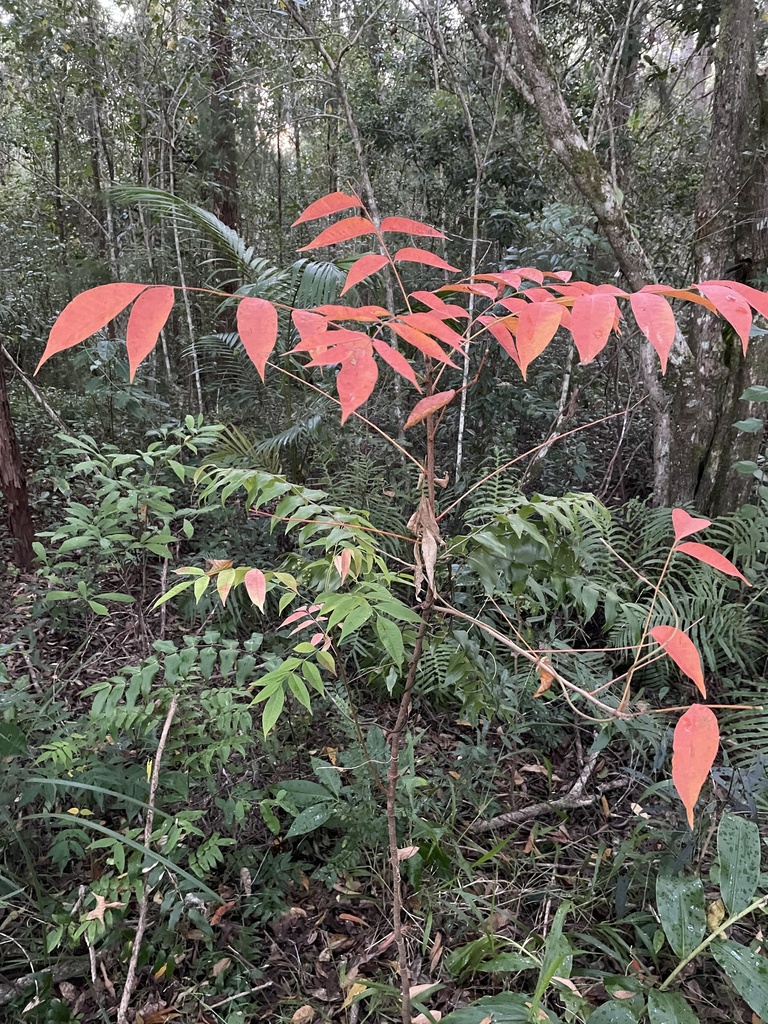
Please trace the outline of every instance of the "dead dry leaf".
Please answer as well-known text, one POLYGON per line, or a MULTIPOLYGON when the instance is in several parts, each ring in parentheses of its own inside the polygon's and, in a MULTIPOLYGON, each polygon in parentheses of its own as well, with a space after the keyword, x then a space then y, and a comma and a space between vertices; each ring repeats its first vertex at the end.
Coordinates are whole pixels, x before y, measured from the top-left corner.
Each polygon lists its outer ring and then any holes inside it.
POLYGON ((545 658, 541 658, 537 663, 537 670, 539 681, 539 685, 533 696, 535 698, 541 696, 550 689, 555 677, 552 671, 552 666, 545 658))
POLYGON ((216 978, 231 965, 231 958, 227 957, 223 957, 214 964, 212 971, 213 977, 216 978))
MULTIPOLYGON (((412 1018, 412 1024, 433 1024, 429 1017, 422 1013, 417 1016, 412 1018)), ((430 1014, 433 1021, 440 1021, 442 1018, 442 1012, 438 1010, 431 1010, 430 1014)))
POLYGON ((225 915, 235 906, 235 901, 231 901, 221 905, 215 910, 210 919, 211 926, 217 926, 225 915))
POLYGON ((407 528, 415 536, 414 549, 414 585, 417 599, 421 592, 425 578, 433 592, 436 592, 434 572, 436 564, 438 545, 444 545, 434 513, 426 494, 421 500, 417 509, 408 521, 407 528))
POLYGON ((86 915, 86 920, 97 920, 104 925, 104 914, 106 910, 114 908, 120 908, 126 905, 120 902, 110 902, 103 896, 99 894, 94 894, 97 906, 86 915))
POLYGON ((348 1008, 356 998, 360 996, 367 991, 367 985, 361 982, 357 982, 351 986, 342 1004, 342 1009, 348 1008))
POLYGON ((411 986, 409 990, 409 999, 413 1000, 420 995, 430 991, 438 987, 438 983, 425 983, 414 986, 411 986))
POLYGON ((402 862, 412 858, 419 853, 419 846, 407 846, 409 847, 398 848, 397 855, 398 853, 398 861, 402 862))
POLYGON ((307 1003, 297 1009, 291 1018, 292 1024, 309 1024, 315 1019, 315 1009, 307 1003))

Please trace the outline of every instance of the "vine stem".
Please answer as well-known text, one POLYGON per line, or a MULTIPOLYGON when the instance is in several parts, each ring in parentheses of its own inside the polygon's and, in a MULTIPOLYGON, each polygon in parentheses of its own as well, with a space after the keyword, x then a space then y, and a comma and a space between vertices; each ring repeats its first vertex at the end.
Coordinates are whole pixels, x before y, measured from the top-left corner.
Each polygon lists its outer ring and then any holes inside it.
POLYGON ((665 991, 671 983, 691 961, 707 948, 715 939, 720 937, 725 931, 738 921, 764 906, 768 903, 768 895, 763 895, 742 911, 732 915, 724 921, 712 932, 689 954, 679 963, 660 986, 659 991, 665 991))
MULTIPOLYGON (((128 1011, 137 980, 137 967, 143 936, 146 930, 150 898, 148 885, 145 879, 144 891, 139 904, 139 915, 127 973, 118 1011, 117 1024, 128 1024, 128 1011)), ((151 776, 144 833, 144 847, 149 846, 154 823, 156 795, 159 783, 161 763, 170 730, 178 705, 178 694, 173 695, 158 743, 151 776)))

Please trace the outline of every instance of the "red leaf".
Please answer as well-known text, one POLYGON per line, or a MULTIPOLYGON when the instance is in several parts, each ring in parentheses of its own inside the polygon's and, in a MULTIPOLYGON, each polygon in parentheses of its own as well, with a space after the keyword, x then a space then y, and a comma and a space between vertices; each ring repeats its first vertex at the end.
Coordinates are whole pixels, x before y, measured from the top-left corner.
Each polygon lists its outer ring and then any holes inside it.
POLYGON ((522 278, 528 280, 532 281, 540 285, 544 282, 544 273, 536 268, 525 267, 527 268, 515 268, 514 272, 522 278))
POLYGON ((497 299, 498 289, 492 285, 480 284, 472 285, 460 283, 453 285, 445 285, 438 290, 449 293, 453 292, 479 295, 493 300, 497 299))
POLYGON ((378 271, 388 264, 388 259, 384 256, 376 254, 368 254, 363 256, 354 263, 350 269, 347 275, 344 286, 341 292, 342 295, 366 278, 378 271))
POLYGON ((616 313, 616 301, 613 296, 602 294, 581 295, 575 300, 571 315, 570 329, 582 363, 590 363, 606 344, 614 324, 616 313))
POLYGON ((276 344, 278 327, 278 318, 276 309, 269 301, 260 298, 246 297, 240 301, 237 311, 237 326, 241 341, 247 354, 256 367, 263 382, 266 364, 276 344))
POLYGON ((332 321, 352 321, 373 323, 377 322, 383 317, 389 317, 389 311, 380 306, 373 305, 358 307, 348 306, 341 304, 329 304, 315 307, 312 311, 332 321))
POLYGON ((676 542, 711 525, 711 521, 707 519, 694 517, 682 509, 674 509, 672 512, 672 519, 676 542))
POLYGON ((340 553, 334 556, 334 564, 340 576, 342 585, 344 583, 350 567, 352 554, 350 548, 344 548, 340 553))
MULTIPOLYGON (((522 279, 519 273, 515 271, 503 271, 494 273, 474 275, 470 280, 475 281, 482 281, 486 280, 510 287, 516 290, 520 287, 522 279)), ((504 288, 497 290, 500 292, 504 288)))
POLYGON ((328 323, 326 319, 318 314, 307 310, 296 309, 292 313, 292 319, 301 339, 302 350, 311 349, 312 345, 306 344, 313 340, 318 347, 324 344, 324 336, 328 329, 328 323))
POLYGON ((730 288, 705 282, 697 285, 698 290, 714 304, 717 310, 732 326, 741 340, 743 353, 746 354, 752 322, 752 311, 748 302, 740 295, 730 288))
POLYGON ((564 308, 551 301, 550 303, 530 303, 520 312, 516 334, 516 342, 520 360, 520 369, 525 380, 527 367, 550 343, 560 325, 564 308))
POLYGON ((370 396, 375 386, 378 376, 378 366, 369 349, 357 349, 345 359, 336 379, 337 389, 341 405, 342 413, 341 422, 344 423, 351 413, 361 406, 370 396))
POLYGON ((414 369, 405 357, 398 351, 383 341, 378 339, 373 341, 373 348, 378 354, 389 366, 406 379, 410 381, 419 392, 422 390, 416 378, 414 369))
POLYGON ((298 249, 298 253, 328 245, 336 244, 359 236, 373 234, 374 230, 373 224, 368 218, 356 216, 344 219, 326 228, 308 244, 298 249))
POLYGON ((291 352, 309 350, 314 359, 306 365, 313 366, 321 366, 344 362, 356 350, 370 348, 371 338, 365 332, 340 328, 301 342, 291 352))
POLYGON ((459 272, 459 268, 452 266, 436 254, 416 248, 404 248, 399 250, 394 257, 394 262, 414 262, 441 269, 451 272, 459 272))
POLYGON ((521 361, 516 348, 514 337, 509 329, 502 320, 482 317, 481 319, 487 329, 493 336, 514 362, 520 367, 521 361))
POLYGON ((688 822, 692 830, 694 826, 693 811, 703 785, 713 764, 719 748, 719 729, 716 716, 710 708, 702 704, 695 704, 686 711, 678 721, 674 731, 672 766, 672 778, 676 789, 686 809, 688 822))
POLYGON ((442 319, 451 319, 468 318, 469 314, 467 310, 462 307, 455 304, 447 304, 440 298, 432 292, 424 291, 415 291, 411 293, 411 297, 432 309, 434 313, 442 319))
POLYGON ((431 395, 419 401, 409 415, 403 429, 407 429, 421 422, 434 412, 450 403, 456 394, 455 388, 431 395))
POLYGON ((266 578, 263 572, 257 568, 253 568, 248 571, 244 578, 244 583, 248 594, 252 602, 263 612, 266 595, 266 578))
POLYGON ((380 229, 381 233, 388 232, 397 232, 420 236, 445 239, 447 236, 435 228, 422 222, 407 218, 397 217, 387 217, 381 222, 380 229))
POLYGON ((701 661, 697 648, 686 633, 674 626, 659 626, 650 630, 650 635, 666 652, 678 666, 682 672, 694 682, 704 698, 706 699, 706 689, 701 661))
POLYGON ((432 335, 447 344, 458 349, 462 349, 467 339, 446 325, 441 318, 432 312, 407 314, 400 317, 401 321, 425 333, 432 335))
POLYGON ((83 341, 102 328, 121 312, 149 286, 144 284, 126 283, 115 283, 98 286, 78 295, 64 308, 51 329, 45 351, 35 372, 53 355, 74 346, 83 341))
POLYGON ((686 542, 677 546, 676 550, 683 552, 729 575, 737 577, 750 586, 752 585, 737 568, 734 564, 710 546, 695 542, 686 542))
POLYGON ((149 288, 138 296, 132 308, 127 327, 126 344, 129 361, 130 380, 133 381, 136 370, 145 357, 152 351, 174 304, 175 296, 175 288, 168 286, 157 286, 149 288))
POLYGON ((715 307, 712 302, 703 295, 699 295, 687 289, 679 289, 657 284, 645 285, 641 290, 642 292, 663 295, 672 298, 676 298, 702 305, 711 311, 716 312, 715 307))
POLYGON ((738 282, 723 280, 705 282, 711 285, 717 285, 732 289, 740 295, 759 313, 768 320, 768 295, 750 286, 738 282))
POLYGON ((311 203, 292 224, 293 228, 297 225, 337 213, 350 208, 362 207, 361 201, 356 197, 338 191, 329 194, 311 203))
POLYGON ((676 335, 676 324, 672 308, 662 295, 642 291, 630 295, 630 302, 638 327, 654 347, 660 357, 662 373, 666 373, 668 356, 676 335))
POLYGON ((398 321, 392 321, 388 325, 396 334, 426 355, 439 360, 454 368, 459 369, 450 359, 436 341, 424 333, 398 321))
POLYGON ((235 901, 231 901, 219 906, 214 912, 210 920, 210 925, 213 927, 219 925, 224 916, 235 906, 235 901))

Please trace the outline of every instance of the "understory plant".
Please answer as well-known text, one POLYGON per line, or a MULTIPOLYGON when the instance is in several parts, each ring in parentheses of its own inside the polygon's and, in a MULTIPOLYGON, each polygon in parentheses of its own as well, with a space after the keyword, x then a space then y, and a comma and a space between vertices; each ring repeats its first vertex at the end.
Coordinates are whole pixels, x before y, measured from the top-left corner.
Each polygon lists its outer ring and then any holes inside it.
MULTIPOLYGON (((440 242, 445 236, 429 225, 400 216, 374 220, 357 195, 335 192, 307 207, 297 226, 351 210, 302 247, 302 252, 366 237, 376 248, 352 262, 341 294, 359 294, 373 275, 387 274, 398 294, 391 308, 371 303, 325 304, 298 310, 250 294, 210 293, 233 307, 241 344, 264 380, 269 366, 340 406, 342 424, 353 416, 385 438, 412 472, 414 497, 405 531, 374 522, 368 513, 342 506, 331 495, 264 469, 203 465, 195 475, 202 500, 238 498, 294 542, 276 566, 236 564, 235 558, 174 569, 180 580, 159 598, 160 605, 189 590, 197 600, 214 588, 224 606, 240 588, 285 640, 248 680, 267 740, 290 707, 311 713, 331 687, 344 703, 362 751, 369 742, 360 707, 361 688, 390 697, 377 730, 386 732, 387 753, 371 771, 386 812, 392 927, 400 978, 399 1014, 409 1024, 415 1011, 431 1021, 424 989, 413 990, 403 918, 403 879, 415 849, 403 841, 401 806, 414 795, 402 748, 426 659, 450 629, 457 639, 456 657, 469 659, 477 636, 529 672, 534 696, 547 701, 558 690, 574 714, 593 722, 598 732, 654 714, 675 714, 671 775, 692 830, 696 803, 719 750, 718 703, 708 702, 705 672, 690 629, 668 592, 667 580, 686 566, 710 567, 734 595, 751 584, 735 563, 697 537, 713 524, 682 508, 672 510, 665 556, 652 577, 625 565, 637 580, 634 621, 627 613, 629 596, 592 585, 585 562, 591 541, 604 542, 609 513, 590 495, 520 496, 516 502, 478 506, 469 521, 460 517, 474 493, 523 459, 546 451, 556 438, 504 463, 452 500, 440 500, 447 481, 436 464, 436 440, 457 409, 462 432, 471 387, 470 354, 497 344, 525 375, 560 331, 587 364, 617 335, 627 306, 665 369, 678 326, 669 300, 699 304, 726 320, 747 347, 753 311, 768 315, 767 296, 734 281, 706 281, 682 290, 652 284, 630 294, 615 285, 571 281, 571 272, 516 268, 446 282, 458 269, 424 246, 391 247, 392 238, 403 235, 440 242), (620 603, 628 634, 625 644, 595 652, 589 636, 544 637, 536 628, 535 609, 557 600, 579 607, 588 620, 598 609, 611 628, 620 603), (650 667, 667 658, 694 688, 695 702, 685 695, 672 706, 653 708, 637 694, 650 667), (383 381, 402 415, 402 433, 391 437, 366 416, 366 404, 383 381), (444 281, 433 289, 412 288, 414 267, 439 271, 444 281), (303 379, 275 354, 279 337, 292 358, 309 356, 303 379), (596 652, 602 656, 600 677, 582 669, 596 652)), ((700 933, 700 888, 672 877, 658 889, 663 931, 680 964, 664 982, 642 975, 635 990, 594 1007, 570 980, 574 949, 564 932, 568 906, 560 907, 540 949, 513 949, 512 970, 539 972, 524 994, 495 996, 442 1018, 457 1024, 561 1019, 542 1004, 553 990, 565 1008, 565 1020, 612 1024, 638 1021, 647 1011, 652 1023, 691 1024, 693 1011, 669 986, 692 958, 710 950, 737 990, 757 1013, 768 1015, 768 988, 755 982, 762 966, 746 946, 717 944, 725 929, 764 905, 751 883, 723 897, 728 913, 705 940, 700 933), (681 937, 672 919, 696 903, 696 921, 681 937)), ((126 342, 132 376, 153 347, 177 297, 173 286, 112 283, 81 294, 68 305, 54 325, 42 361, 86 339, 129 308, 126 342)), ((278 827, 277 810, 291 814, 293 836, 339 813, 340 790, 332 774, 306 791, 277 790, 260 804, 267 824, 278 827)), ((754 832, 723 817, 720 862, 733 863, 733 830, 754 861, 754 832)), ((139 924, 131 955, 134 966, 146 931, 149 880, 139 898, 139 924)), ((177 696, 169 703, 151 778, 157 771, 179 706, 177 696)), ((586 756, 580 798, 601 746, 586 756)))

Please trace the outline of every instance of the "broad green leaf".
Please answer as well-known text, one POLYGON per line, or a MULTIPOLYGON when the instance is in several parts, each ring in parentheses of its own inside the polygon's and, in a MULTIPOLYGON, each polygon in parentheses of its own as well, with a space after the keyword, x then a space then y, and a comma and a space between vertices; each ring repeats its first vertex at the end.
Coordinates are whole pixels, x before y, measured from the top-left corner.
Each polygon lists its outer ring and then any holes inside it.
POLYGON ((344 620, 340 636, 340 641, 359 629, 368 619, 372 614, 373 610, 370 604, 363 599, 360 599, 358 605, 348 614, 344 620))
POLYGON ((322 826, 334 813, 335 805, 329 801, 309 807, 301 812, 295 819, 286 834, 286 838, 306 834, 322 826))
POLYGON ((663 992, 652 990, 648 993, 648 1013, 650 1024, 700 1024, 699 1019, 682 996, 677 993, 663 992))
POLYGON ((726 974, 736 990, 758 1017, 764 1020, 768 1019, 768 959, 755 953, 748 948, 730 939, 712 943, 711 949, 715 959, 726 974))
POLYGON ((291 673, 288 677, 288 685, 293 695, 310 713, 312 712, 310 696, 305 683, 297 674, 291 673))
POLYGON ((717 843, 720 868, 720 888, 722 898, 730 914, 735 914, 745 909, 750 904, 759 884, 761 862, 761 846, 758 826, 745 818, 726 812, 722 817, 718 830, 717 843))
POLYGON ((402 665, 404 654, 404 648, 402 635, 401 631, 392 620, 380 616, 376 617, 376 632, 387 653, 398 668, 402 665))
POLYGON ((740 431, 750 433, 756 433, 762 430, 764 426, 764 420, 754 417, 750 417, 746 419, 734 422, 733 426, 740 431))
POLYGON ((10 758, 27 753, 27 741, 26 736, 18 726, 11 722, 0 722, 0 758, 10 758))
POLYGON ((269 698, 264 707, 262 718, 262 725, 265 738, 275 725, 283 709, 285 696, 282 686, 280 686, 269 698))
POLYGON ((554 976, 569 977, 571 968, 572 949, 567 937, 563 935, 563 924, 568 913, 572 908, 570 902, 564 902, 559 905, 544 945, 542 963, 532 1001, 534 1006, 538 1008, 554 976))
MULTIPOLYGON (((442 1018, 442 1024, 482 1024, 490 1019, 495 1024, 531 1024, 531 998, 523 994, 515 993, 503 993, 495 996, 484 997, 467 1007, 452 1012, 442 1018)), ((542 1010, 539 1019, 542 1024, 560 1024, 559 1018, 550 1011, 542 1010)), ((636 1024, 634 1018, 629 1024, 636 1024)))
POLYGON ((477 967, 478 972, 493 973, 517 972, 525 970, 537 969, 539 965, 533 958, 514 952, 504 952, 493 958, 482 962, 477 967))
POLYGON ((753 385, 745 390, 740 397, 740 400, 755 402, 768 402, 768 387, 761 385, 753 385))
POLYGON ((702 940, 706 931, 706 919, 704 891, 701 881, 697 878, 690 876, 671 876, 660 874, 657 878, 656 888, 657 908, 663 929, 672 948, 678 956, 684 957, 694 950, 702 940))
MULTIPOLYGON (((613 1001, 604 1003, 600 1006, 590 1015, 589 1020, 590 1024, 637 1024, 638 1017, 631 1012, 629 1008, 616 1001, 613 1001)), ((664 1023, 667 1024, 673 1024, 672 1020, 664 1023)))

